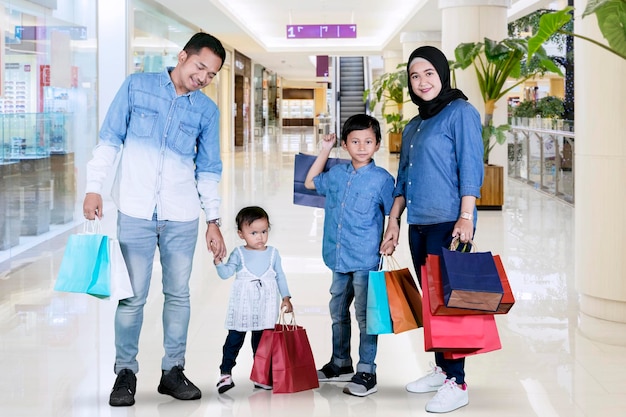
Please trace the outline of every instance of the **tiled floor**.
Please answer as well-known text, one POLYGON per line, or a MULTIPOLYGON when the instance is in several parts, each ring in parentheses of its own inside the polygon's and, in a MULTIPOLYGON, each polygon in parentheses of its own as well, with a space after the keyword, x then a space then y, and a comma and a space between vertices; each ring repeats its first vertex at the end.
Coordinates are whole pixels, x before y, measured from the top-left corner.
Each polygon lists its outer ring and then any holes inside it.
MULTIPOLYGON (((0 281, 0 415, 4 417, 33 416, 92 417, 101 416, 168 417, 201 416, 381 416, 408 417, 427 415, 423 407, 432 394, 410 394, 403 389, 406 383, 425 373, 434 355, 424 352, 422 330, 379 336, 378 393, 365 398, 343 395, 340 384, 323 384, 319 389, 295 394, 275 394, 254 389, 248 378, 252 362, 250 347, 245 345, 233 374, 236 387, 221 397, 215 390, 222 345, 226 333, 222 325, 231 281, 220 281, 200 236, 192 280, 192 315, 189 337, 186 373, 204 392, 200 401, 181 402, 157 393, 162 352, 160 268, 155 262, 154 281, 146 309, 140 348, 137 401, 134 407, 116 409, 108 406, 108 395, 113 382, 113 304, 83 295, 59 293, 52 290, 69 231, 25 252, 12 261, 12 271, 0 281)), ((476 240, 480 250, 489 250, 502 256, 517 302, 509 314, 497 317, 503 350, 469 358, 466 365, 471 404, 453 413, 458 416, 545 417, 597 417, 626 415, 626 386, 621 379, 626 369, 626 348, 601 344, 585 338, 577 329, 578 297, 574 285, 573 259, 574 217, 573 208, 512 180, 508 181, 505 210, 480 212, 476 240)), ((233 224, 236 211, 246 204, 259 204, 269 211, 272 227, 269 243, 280 250, 288 277, 298 324, 306 327, 319 367, 330 357, 330 320, 327 307, 330 274, 321 259, 322 210, 292 205, 293 155, 299 151, 315 153, 313 134, 295 129, 277 138, 266 138, 224 157, 223 204, 223 232, 230 250, 240 243, 233 224)), ((396 174, 397 156, 381 149, 375 161, 396 174)), ((405 235, 395 257, 401 265, 411 266, 405 235)), ((115 213, 109 209, 103 225, 107 234, 115 234, 115 213)))

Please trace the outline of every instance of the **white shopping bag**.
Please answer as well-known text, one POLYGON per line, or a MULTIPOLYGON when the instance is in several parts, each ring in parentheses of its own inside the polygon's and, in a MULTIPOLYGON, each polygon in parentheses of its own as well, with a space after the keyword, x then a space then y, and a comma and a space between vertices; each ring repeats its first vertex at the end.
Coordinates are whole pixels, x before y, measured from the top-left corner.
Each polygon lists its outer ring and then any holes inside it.
POLYGON ((114 300, 120 300, 135 296, 132 288, 128 271, 117 239, 109 238, 109 251, 111 274, 111 294, 109 299, 114 300))

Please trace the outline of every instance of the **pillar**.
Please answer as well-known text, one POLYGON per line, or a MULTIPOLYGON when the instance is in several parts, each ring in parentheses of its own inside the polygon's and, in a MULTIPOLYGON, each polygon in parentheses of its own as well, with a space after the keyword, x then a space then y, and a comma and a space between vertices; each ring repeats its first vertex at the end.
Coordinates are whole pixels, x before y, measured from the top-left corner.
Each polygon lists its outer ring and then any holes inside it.
MULTIPOLYGON (((506 38, 508 34, 507 25, 507 10, 510 5, 510 0, 439 0, 439 6, 442 11, 442 32, 441 49, 449 60, 454 60, 454 51, 457 45, 466 42, 483 42, 485 37, 495 40, 500 40, 506 38)), ((463 71, 456 70, 457 87, 463 91, 473 105, 484 115, 484 106, 473 66, 463 71)), ((507 177, 507 146, 495 146, 490 155, 490 162, 504 167, 504 177, 507 177)), ((507 104, 504 99, 496 103, 496 110, 494 114, 494 122, 496 126, 507 122, 507 104)))
MULTIPOLYGON (((626 225, 624 184, 626 177, 626 143, 623 136, 626 131, 626 119, 623 115, 626 104, 626 60, 584 40, 575 38, 575 64, 576 72, 575 89, 576 99, 575 122, 576 137, 575 146, 575 196, 575 252, 574 256, 576 288, 580 295, 579 330, 588 337, 604 343, 626 345, 626 225)), ((606 43, 598 27, 595 15, 581 18, 586 5, 586 0, 575 0, 575 19, 576 33, 606 43)))

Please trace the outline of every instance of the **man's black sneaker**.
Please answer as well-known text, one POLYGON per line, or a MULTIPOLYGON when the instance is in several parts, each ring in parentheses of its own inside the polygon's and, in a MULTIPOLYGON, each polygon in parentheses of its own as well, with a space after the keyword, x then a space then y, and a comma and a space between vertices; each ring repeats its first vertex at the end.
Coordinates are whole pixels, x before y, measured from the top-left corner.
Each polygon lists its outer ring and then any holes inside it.
POLYGON ((201 391, 190 381, 186 377, 183 372, 183 366, 175 366, 168 372, 162 371, 162 376, 158 388, 158 392, 162 394, 170 395, 175 398, 181 400, 193 400, 201 398, 201 391))
POLYGON ((109 402, 110 406, 132 406, 135 402, 136 382, 137 380, 135 374, 129 369, 122 369, 117 376, 111 392, 109 402))
POLYGON ((375 374, 362 372, 357 372, 353 377, 351 381, 344 387, 343 391, 344 393, 356 396, 363 397, 371 394, 377 392, 377 382, 375 374))
POLYGON ((318 381, 321 382, 349 382, 354 374, 353 366, 348 366, 340 367, 331 362, 323 366, 321 369, 317 371, 318 381))

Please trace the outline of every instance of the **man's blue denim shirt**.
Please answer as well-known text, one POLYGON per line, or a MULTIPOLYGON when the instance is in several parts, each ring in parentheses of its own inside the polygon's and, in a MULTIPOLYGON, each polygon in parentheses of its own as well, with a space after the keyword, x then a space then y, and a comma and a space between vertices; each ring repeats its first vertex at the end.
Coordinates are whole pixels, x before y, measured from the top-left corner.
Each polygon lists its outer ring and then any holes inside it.
POLYGON ((188 221, 197 219, 202 206, 207 220, 219 217, 220 196, 218 184, 221 178, 222 167, 219 137, 219 111, 215 103, 201 91, 195 91, 179 96, 170 77, 169 68, 159 73, 140 73, 129 75, 118 91, 108 111, 100 132, 100 140, 94 151, 94 156, 87 166, 87 192, 102 193, 102 186, 122 145, 123 150, 112 192, 113 199, 120 211, 129 216, 151 220, 156 208, 159 220, 188 221))
MULTIPOLYGON (((458 99, 453 101, 437 115, 425 120, 417 116, 408 123, 403 132, 400 161, 394 196, 404 196, 408 213, 406 221, 410 224, 425 225, 456 221, 460 216, 461 197, 468 195, 479 197, 484 174, 482 130, 479 112, 466 100, 458 99)), ((475 209, 474 222, 477 218, 475 209)))
POLYGON ((380 257, 379 248, 385 222, 385 216, 389 214, 393 201, 394 177, 383 168, 376 166, 373 159, 369 164, 356 170, 351 163, 335 165, 328 172, 320 174, 313 179, 318 193, 326 196, 323 244, 323 258, 326 265, 334 272, 343 273, 377 269, 380 257))

